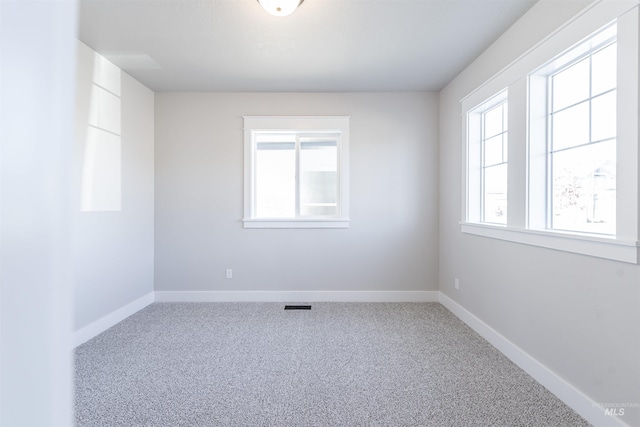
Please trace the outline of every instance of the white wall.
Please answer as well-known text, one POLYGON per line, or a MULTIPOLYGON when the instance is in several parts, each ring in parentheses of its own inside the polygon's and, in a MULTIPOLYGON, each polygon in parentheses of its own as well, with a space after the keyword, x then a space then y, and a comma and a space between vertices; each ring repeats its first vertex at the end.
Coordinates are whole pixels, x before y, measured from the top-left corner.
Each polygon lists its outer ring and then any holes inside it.
POLYGON ((121 72, 121 210, 100 212, 81 212, 81 185, 94 63, 94 52, 84 44, 78 43, 78 64, 76 109, 77 113, 74 174, 74 240, 75 257, 74 268, 75 282, 75 317, 74 330, 79 330, 144 296, 153 292, 154 184, 154 93, 127 74, 121 72))
POLYGON ((431 93, 327 94, 313 93, 157 93, 156 98, 156 251, 155 265, 156 291, 420 291, 437 290, 438 241, 437 204, 438 160, 437 141, 438 96, 431 93), (243 228, 243 115, 351 115, 350 150, 350 207, 351 227, 347 229, 268 230, 243 228), (225 280, 225 268, 233 268, 234 279, 225 280))
MULTIPOLYGON (((640 403, 640 266, 480 237, 461 233, 459 222, 461 218, 463 146, 459 101, 466 95, 577 13, 590 2, 584 1, 541 1, 440 93, 440 290, 595 402, 602 403, 640 403), (454 278, 460 278, 460 290, 454 288, 454 278)), ((627 408, 621 420, 630 425, 640 425, 640 410, 627 408)))
POLYGON ((0 233, 1 256, 0 263, 0 426, 72 426, 72 357, 70 349, 72 314, 70 272, 70 177, 73 134, 73 106, 77 4, 73 1, 56 2, 24 1, 14 2, 0 1, 0 91, 1 190, 0 233))

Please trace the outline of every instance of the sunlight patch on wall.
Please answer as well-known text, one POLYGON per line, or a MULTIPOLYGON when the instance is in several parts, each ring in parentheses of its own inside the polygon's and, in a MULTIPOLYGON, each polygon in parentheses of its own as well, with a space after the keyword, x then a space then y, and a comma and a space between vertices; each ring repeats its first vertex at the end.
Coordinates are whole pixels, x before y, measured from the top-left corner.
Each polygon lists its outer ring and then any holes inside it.
POLYGON ((86 212, 95 211, 121 211, 122 201, 121 182, 122 184, 121 169, 121 70, 99 54, 94 53, 93 74, 90 96, 88 121, 84 151, 82 172, 81 201, 81 209, 86 212))
POLYGON ((121 211, 121 141, 119 136, 91 126, 88 128, 83 169, 82 194, 82 211, 121 211))

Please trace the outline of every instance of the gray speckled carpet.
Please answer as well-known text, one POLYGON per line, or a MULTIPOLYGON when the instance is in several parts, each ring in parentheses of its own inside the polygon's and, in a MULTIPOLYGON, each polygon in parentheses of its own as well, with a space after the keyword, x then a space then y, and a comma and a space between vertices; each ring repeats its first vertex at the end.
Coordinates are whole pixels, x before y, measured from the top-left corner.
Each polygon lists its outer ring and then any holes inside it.
POLYGON ((155 303, 76 349, 76 426, 483 426, 585 426, 589 424, 495 349, 438 303, 377 304, 335 303, 314 303, 311 311, 284 311, 284 304, 266 303, 155 303))

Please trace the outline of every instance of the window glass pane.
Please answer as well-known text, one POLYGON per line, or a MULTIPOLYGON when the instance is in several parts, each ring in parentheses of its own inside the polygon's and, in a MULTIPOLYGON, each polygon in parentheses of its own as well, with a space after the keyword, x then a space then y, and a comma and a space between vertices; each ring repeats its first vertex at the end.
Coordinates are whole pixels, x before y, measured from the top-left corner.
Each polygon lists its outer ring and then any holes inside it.
POLYGON ((508 130, 508 104, 506 101, 503 105, 503 130, 506 131, 508 130))
POLYGON ((553 137, 552 144, 553 150, 558 150, 579 145, 589 143, 589 102, 584 102, 573 107, 552 115, 553 127, 553 137))
POLYGON ((290 218, 295 217, 295 143, 287 142, 272 142, 268 143, 258 143, 256 148, 256 180, 255 184, 256 210, 255 214, 257 218, 290 218))
POLYGON ((488 111, 484 115, 484 139, 497 135, 503 131, 503 113, 502 104, 488 111))
POLYGON ((318 140, 301 140, 300 155, 300 216, 338 216, 338 160, 337 141, 333 140, 326 141, 318 140))
POLYGON ((557 111, 561 109, 586 99, 589 97, 589 63, 588 58, 573 65, 561 72, 553 76, 553 111, 557 111))
POLYGON ((506 224, 507 218, 507 163, 495 166, 484 168, 484 222, 502 224, 506 224))
POLYGON ((597 141, 609 138, 612 138, 616 136, 616 92, 614 91, 593 99, 592 102, 592 141, 597 141))
POLYGON ((615 234, 616 206, 616 151, 615 140, 583 146, 553 154, 552 219, 551 227, 555 229, 604 234, 615 234))
POLYGON ((507 162, 508 160, 508 133, 505 133, 502 135, 503 139, 503 162, 507 162))
POLYGON ((592 58, 592 95, 596 95, 615 88, 617 84, 617 79, 616 75, 617 69, 617 45, 614 43, 608 47, 594 54, 592 58))
POLYGON ((489 139, 484 142, 484 166, 488 166, 497 164, 502 162, 502 153, 503 145, 502 134, 497 136, 489 139))

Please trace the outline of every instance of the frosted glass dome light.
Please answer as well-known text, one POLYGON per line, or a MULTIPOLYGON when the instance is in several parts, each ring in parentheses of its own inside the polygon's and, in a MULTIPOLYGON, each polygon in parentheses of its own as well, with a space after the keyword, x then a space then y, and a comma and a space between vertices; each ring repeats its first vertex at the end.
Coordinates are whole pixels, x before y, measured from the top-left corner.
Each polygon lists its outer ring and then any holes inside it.
POLYGON ((298 6, 302 4, 304 0, 258 0, 258 1, 266 11, 272 15, 280 17, 288 16, 296 10, 298 6))

